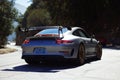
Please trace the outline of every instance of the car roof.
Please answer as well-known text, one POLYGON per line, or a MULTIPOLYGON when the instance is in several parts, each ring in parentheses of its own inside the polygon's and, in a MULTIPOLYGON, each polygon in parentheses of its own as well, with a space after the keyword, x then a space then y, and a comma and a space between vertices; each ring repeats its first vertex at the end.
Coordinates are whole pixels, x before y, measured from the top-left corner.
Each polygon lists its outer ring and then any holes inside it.
POLYGON ((81 29, 83 30, 83 28, 79 27, 72 27, 72 30, 81 29))

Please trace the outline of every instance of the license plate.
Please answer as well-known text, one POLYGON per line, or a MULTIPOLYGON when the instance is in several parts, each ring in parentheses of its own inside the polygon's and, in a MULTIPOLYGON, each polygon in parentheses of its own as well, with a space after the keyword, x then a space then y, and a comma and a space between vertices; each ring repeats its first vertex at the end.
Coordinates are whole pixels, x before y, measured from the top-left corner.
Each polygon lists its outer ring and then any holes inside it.
POLYGON ((42 54, 46 52, 46 49, 44 48, 35 48, 34 50, 34 54, 42 54))

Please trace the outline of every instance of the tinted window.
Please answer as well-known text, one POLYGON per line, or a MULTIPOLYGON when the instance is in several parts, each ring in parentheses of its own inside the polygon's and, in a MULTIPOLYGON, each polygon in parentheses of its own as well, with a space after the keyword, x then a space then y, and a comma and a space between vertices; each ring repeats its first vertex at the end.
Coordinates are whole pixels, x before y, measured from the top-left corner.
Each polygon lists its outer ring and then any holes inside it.
MULTIPOLYGON (((58 29, 56 28, 54 29, 45 29, 39 32, 38 34, 58 34, 58 29)), ((62 30, 64 34, 67 30, 67 28, 64 28, 62 30)))
MULTIPOLYGON (((89 34, 85 31, 83 30, 80 31, 84 34, 83 38, 84 37, 90 38, 89 34)), ((82 37, 82 34, 81 35, 82 37)))
POLYGON ((75 31, 74 30, 73 35, 81 37, 85 37, 88 38, 90 36, 84 31, 79 29, 75 31))
POLYGON ((80 36, 79 31, 77 30, 73 32, 73 35, 78 36, 80 36))

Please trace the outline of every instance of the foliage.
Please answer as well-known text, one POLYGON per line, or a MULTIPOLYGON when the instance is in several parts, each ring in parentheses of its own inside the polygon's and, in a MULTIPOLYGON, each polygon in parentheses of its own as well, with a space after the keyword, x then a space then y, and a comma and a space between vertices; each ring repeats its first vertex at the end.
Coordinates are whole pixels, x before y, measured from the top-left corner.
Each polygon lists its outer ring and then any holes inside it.
POLYGON ((22 23, 24 27, 32 26, 46 25, 58 25, 75 26, 81 26, 88 30, 90 31, 88 32, 95 32, 95 34, 99 34, 101 35, 106 34, 107 31, 109 34, 114 36, 119 33, 120 29, 120 7, 119 5, 120 1, 118 0, 32 0, 33 3, 31 5, 27 10, 24 16, 23 23, 22 23), (47 17, 45 16, 49 14, 49 16, 47 17), (44 21, 49 20, 46 22, 44 21), (44 20, 43 18, 44 16, 44 20), (34 20, 34 24, 33 22, 34 20), (45 11, 47 12, 44 12, 45 11))
POLYGON ((30 5, 32 6, 29 6, 26 12, 25 11, 24 17, 22 21, 22 26, 27 28, 35 26, 47 25, 51 23, 51 18, 50 14, 46 8, 46 7, 45 3, 41 0, 33 0, 34 3, 30 5))
POLYGON ((38 26, 43 25, 50 24, 50 15, 48 11, 44 9, 36 9, 32 10, 27 18, 27 26, 38 26))
POLYGON ((12 24, 14 20, 14 19, 17 15, 17 11, 16 10, 13 6, 14 5, 14 1, 13 0, 9 1, 7 0, 4 0, 0 1, 0 31, 1 29, 0 34, 0 46, 5 44, 7 40, 7 38, 6 37, 12 32, 13 28, 12 24))

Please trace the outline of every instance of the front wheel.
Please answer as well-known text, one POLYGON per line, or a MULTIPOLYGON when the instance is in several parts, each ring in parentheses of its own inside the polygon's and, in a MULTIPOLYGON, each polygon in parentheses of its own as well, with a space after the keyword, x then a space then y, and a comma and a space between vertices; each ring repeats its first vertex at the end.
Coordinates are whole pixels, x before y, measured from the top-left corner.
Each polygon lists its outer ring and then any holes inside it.
POLYGON ((96 59, 99 60, 101 59, 102 55, 102 47, 99 43, 96 47, 96 59))
POLYGON ((77 62, 81 65, 85 63, 85 49, 84 45, 81 44, 79 47, 78 51, 77 62))

